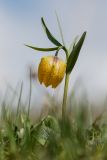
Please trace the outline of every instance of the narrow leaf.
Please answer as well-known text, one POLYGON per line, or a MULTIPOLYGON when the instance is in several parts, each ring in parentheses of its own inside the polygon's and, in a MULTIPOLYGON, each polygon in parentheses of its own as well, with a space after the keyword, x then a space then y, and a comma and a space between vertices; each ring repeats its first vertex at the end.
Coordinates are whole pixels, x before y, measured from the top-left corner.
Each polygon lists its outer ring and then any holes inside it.
POLYGON ((68 52, 71 53, 76 44, 78 37, 79 36, 76 36, 70 46, 68 52))
POLYGON ((56 16, 59 29, 62 41, 63 45, 66 46, 65 43, 63 34, 60 22, 57 12, 55 12, 56 16))
POLYGON ((24 45, 26 46, 33 49, 34 50, 46 52, 50 51, 54 51, 58 49, 58 47, 50 48, 40 48, 28 45, 24 45))
POLYGON ((85 39, 86 33, 87 32, 84 32, 81 37, 77 44, 75 46, 70 55, 68 59, 67 68, 66 72, 67 70, 67 74, 69 71, 69 74, 72 70, 77 60, 82 46, 85 39))
POLYGON ((51 42, 57 46, 62 46, 51 33, 47 27, 43 18, 42 16, 41 20, 43 27, 48 38, 51 42))

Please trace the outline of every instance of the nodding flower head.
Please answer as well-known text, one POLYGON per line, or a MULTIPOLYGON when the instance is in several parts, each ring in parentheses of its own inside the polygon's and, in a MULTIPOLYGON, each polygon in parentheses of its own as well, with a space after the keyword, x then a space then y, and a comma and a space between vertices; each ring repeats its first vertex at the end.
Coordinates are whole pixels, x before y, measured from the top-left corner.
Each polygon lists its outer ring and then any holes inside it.
POLYGON ((60 59, 56 56, 47 56, 42 58, 38 68, 38 78, 41 84, 44 83, 45 86, 47 87, 51 85, 53 87, 51 88, 56 88, 61 82, 63 78, 66 71, 66 63, 62 60, 60 59))

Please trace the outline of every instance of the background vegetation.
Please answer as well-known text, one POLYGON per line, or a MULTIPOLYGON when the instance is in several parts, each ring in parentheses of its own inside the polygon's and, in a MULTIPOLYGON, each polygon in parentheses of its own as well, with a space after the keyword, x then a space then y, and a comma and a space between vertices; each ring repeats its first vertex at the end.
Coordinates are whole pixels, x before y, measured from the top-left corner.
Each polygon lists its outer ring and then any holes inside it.
MULTIPOLYGON (((7 103, 5 97, 1 104, 0 129, 0 160, 25 160, 23 159, 32 160, 40 160, 44 159, 48 160, 81 160, 98 160, 107 159, 107 132, 106 113, 106 109, 107 105, 106 101, 102 103, 99 110, 96 102, 96 106, 93 106, 89 101, 86 95, 86 93, 82 94, 81 98, 76 98, 75 91, 73 91, 69 96, 67 105, 68 109, 66 122, 63 124, 61 118, 61 105, 55 102, 56 97, 52 97, 47 94, 47 100, 49 103, 45 103, 42 109, 40 115, 36 110, 32 116, 32 108, 31 111, 29 105, 23 103, 21 99, 22 93, 22 85, 20 92, 17 105, 16 105, 11 102, 7 103)), ((14 96, 12 98, 10 97, 11 100, 14 96)))

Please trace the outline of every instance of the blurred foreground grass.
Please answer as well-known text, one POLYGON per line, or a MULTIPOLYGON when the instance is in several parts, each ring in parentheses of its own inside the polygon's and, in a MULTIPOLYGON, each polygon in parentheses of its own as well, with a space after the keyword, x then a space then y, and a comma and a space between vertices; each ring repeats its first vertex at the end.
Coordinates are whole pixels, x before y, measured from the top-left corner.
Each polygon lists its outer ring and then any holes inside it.
MULTIPOLYGON (((30 160, 71 160, 107 160, 107 129, 106 116, 104 118, 104 114, 106 115, 106 111, 107 103, 102 104, 102 111, 98 114, 98 107, 94 112, 94 117, 90 106, 91 106, 86 97, 84 96, 81 100, 75 99, 74 95, 69 95, 68 100, 68 110, 66 122, 63 126, 60 116, 61 105, 56 105, 55 101, 51 96, 47 96, 50 103, 50 108, 46 114, 44 113, 46 109, 46 104, 38 117, 36 110, 34 114, 29 116, 28 111, 25 110, 26 106, 21 104, 21 91, 19 97, 19 98, 16 110, 11 108, 11 104, 7 104, 5 99, 1 105, 0 128, 0 160, 25 160, 23 159, 30 160)), ((93 105, 92 108, 96 108, 93 105)))

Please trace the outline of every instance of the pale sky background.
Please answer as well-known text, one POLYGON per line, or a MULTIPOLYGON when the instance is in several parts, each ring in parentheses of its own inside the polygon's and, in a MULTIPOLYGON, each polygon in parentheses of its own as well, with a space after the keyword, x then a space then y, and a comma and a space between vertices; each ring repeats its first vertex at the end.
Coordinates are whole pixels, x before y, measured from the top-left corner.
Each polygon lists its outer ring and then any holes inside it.
MULTIPOLYGON (((87 35, 86 40, 82 49, 77 63, 72 73, 70 87, 71 89, 75 82, 80 76, 91 97, 101 96, 107 94, 107 19, 107 0, 0 0, 0 92, 2 93, 6 88, 8 82, 14 87, 18 84, 17 83, 23 80, 25 84, 25 91, 28 86, 27 81, 27 66, 32 63, 38 65, 40 58, 44 55, 48 55, 45 53, 40 53, 32 50, 28 48, 23 45, 25 43, 35 45, 41 47, 51 47, 54 45, 49 42, 44 33, 41 24, 40 18, 43 16, 53 34, 60 40, 59 32, 55 15, 55 10, 56 10, 60 18, 62 26, 65 40, 68 46, 76 35, 81 35, 85 31, 87 31, 87 35)), ((39 85, 35 85, 35 93, 37 93, 39 88, 43 88, 39 85)))

